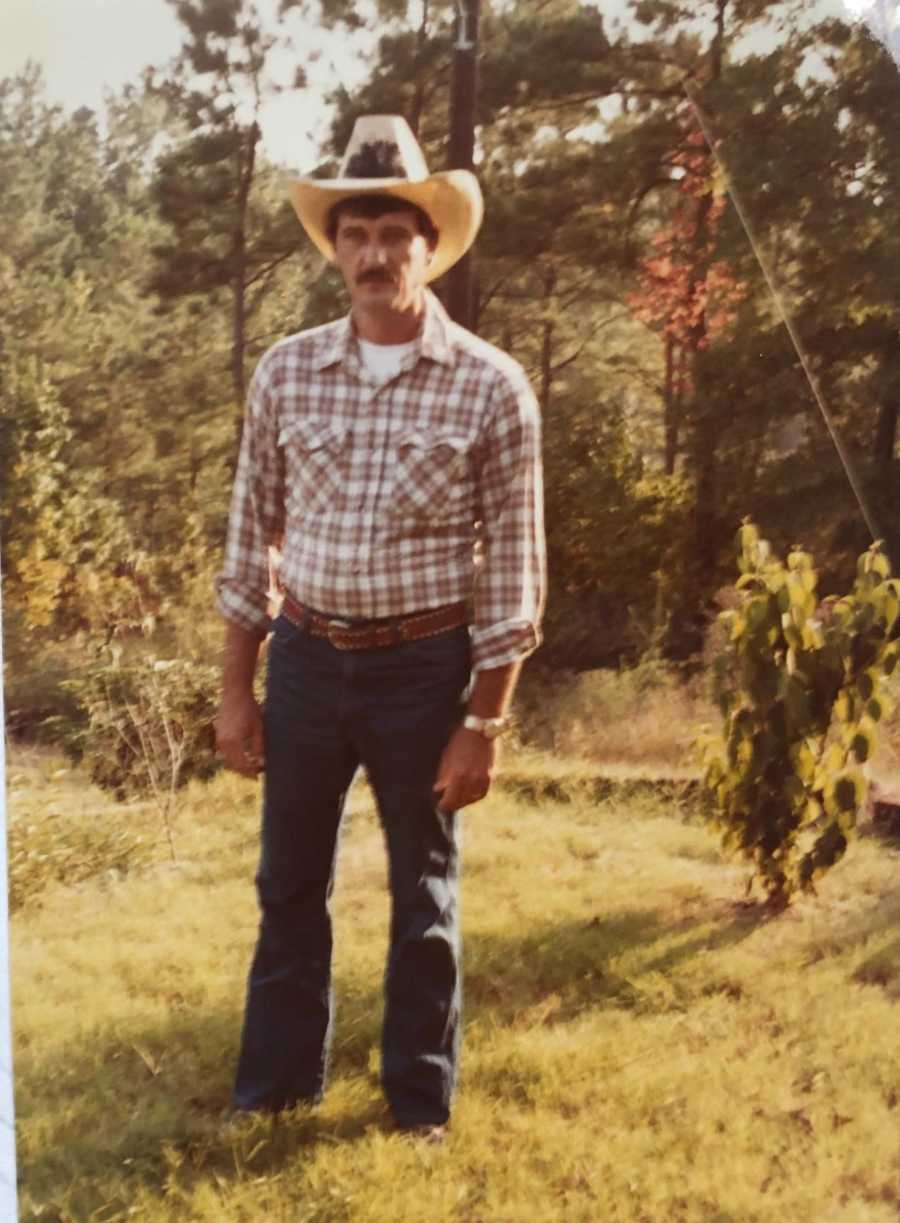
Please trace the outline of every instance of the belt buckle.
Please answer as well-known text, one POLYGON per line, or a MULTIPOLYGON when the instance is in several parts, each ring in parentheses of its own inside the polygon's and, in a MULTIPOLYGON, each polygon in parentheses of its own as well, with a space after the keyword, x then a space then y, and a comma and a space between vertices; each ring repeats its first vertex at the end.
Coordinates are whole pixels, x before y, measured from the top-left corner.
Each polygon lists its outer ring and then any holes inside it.
POLYGON ((335 648, 339 650, 345 650, 352 649, 352 644, 336 640, 334 634, 343 630, 347 630, 352 627, 349 621, 335 618, 330 618, 326 624, 326 637, 329 643, 335 648))

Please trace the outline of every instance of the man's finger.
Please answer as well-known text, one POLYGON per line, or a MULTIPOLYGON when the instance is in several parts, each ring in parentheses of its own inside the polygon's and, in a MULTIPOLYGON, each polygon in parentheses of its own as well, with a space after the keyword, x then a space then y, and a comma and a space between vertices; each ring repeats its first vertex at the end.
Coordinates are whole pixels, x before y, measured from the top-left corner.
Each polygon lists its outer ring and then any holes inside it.
POLYGON ((456 781, 447 786, 440 795, 438 806, 443 812, 458 810, 479 801, 486 796, 489 788, 482 783, 477 785, 467 785, 463 782, 456 781))
POLYGON ((250 741, 247 754, 262 765, 265 757, 264 746, 264 734, 262 720, 258 717, 251 728, 250 741))
POLYGON ((443 792, 451 782, 451 778, 448 774, 448 771, 442 758, 438 768, 436 778, 433 784, 433 792, 443 792))
POLYGON ((253 751, 252 744, 225 739, 218 742, 218 753, 228 769, 234 771, 243 776, 254 777, 260 772, 264 764, 262 753, 253 751))

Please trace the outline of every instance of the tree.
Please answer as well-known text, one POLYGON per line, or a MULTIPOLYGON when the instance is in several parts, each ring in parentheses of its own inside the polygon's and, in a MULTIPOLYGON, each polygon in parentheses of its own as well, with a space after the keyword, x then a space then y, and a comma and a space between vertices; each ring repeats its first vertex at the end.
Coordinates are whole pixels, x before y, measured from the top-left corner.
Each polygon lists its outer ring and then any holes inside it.
MULTIPOLYGON (((249 321, 257 315, 278 268, 301 247, 300 230, 288 202, 274 184, 272 170, 261 163, 259 114, 264 98, 279 89, 266 72, 279 38, 266 32, 256 6, 247 0, 169 0, 187 33, 180 56, 165 79, 148 78, 154 91, 166 100, 172 113, 184 126, 188 135, 161 156, 152 189, 161 217, 169 224, 171 235, 154 249, 159 263, 150 285, 164 300, 175 301, 189 295, 212 295, 224 289, 230 301, 231 331, 230 370, 239 439, 245 395, 249 321)), ((298 67, 293 87, 303 87, 304 73, 298 67)))

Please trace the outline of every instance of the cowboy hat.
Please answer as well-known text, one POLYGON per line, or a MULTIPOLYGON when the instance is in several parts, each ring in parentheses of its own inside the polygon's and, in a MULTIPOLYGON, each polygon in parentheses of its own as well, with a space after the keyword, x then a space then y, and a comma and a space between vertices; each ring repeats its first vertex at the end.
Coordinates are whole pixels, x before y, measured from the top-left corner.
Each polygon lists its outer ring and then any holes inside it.
POLYGON ((406 120, 400 116, 378 115, 358 117, 336 179, 325 180, 305 177, 289 182, 290 198, 304 230, 329 262, 335 262, 335 250, 327 234, 329 212, 340 201, 362 195, 390 196, 414 204, 428 215, 439 235, 425 279, 434 280, 460 259, 473 243, 483 216, 483 202, 477 178, 468 170, 452 170, 429 175, 424 156, 406 120))

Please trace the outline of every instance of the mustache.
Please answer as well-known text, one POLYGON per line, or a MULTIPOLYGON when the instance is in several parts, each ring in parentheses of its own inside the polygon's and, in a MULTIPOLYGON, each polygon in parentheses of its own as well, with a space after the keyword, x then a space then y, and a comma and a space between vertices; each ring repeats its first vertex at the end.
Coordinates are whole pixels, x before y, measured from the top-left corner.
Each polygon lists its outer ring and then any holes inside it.
POLYGON ((388 272, 375 270, 362 273, 357 279, 357 284, 376 283, 380 283, 393 284, 393 278, 388 272))

